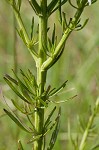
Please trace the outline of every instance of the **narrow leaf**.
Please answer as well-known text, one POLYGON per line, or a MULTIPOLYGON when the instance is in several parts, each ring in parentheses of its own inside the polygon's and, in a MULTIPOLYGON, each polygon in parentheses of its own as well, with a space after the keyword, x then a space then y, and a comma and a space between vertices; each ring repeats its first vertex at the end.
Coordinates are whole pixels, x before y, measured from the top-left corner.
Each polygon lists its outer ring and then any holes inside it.
POLYGON ((33 85, 36 89, 37 87, 37 83, 35 77, 29 69, 28 70, 28 75, 31 85, 33 85))
POLYGON ((29 133, 33 133, 29 128, 24 125, 23 124, 19 119, 20 118, 16 118, 18 117, 12 112, 10 112, 5 109, 4 108, 5 113, 17 124, 20 128, 29 133))
MULTIPOLYGON (((59 6, 57 6, 51 11, 50 15, 56 11, 58 8, 59 10, 59 6)), ((68 0, 64 0, 61 2, 61 6, 65 4, 67 1, 68 3, 68 0)), ((55 1, 56 0, 54 0, 54 1, 55 1)), ((57 2, 58 2, 58 1, 57 0, 57 2)))
POLYGON ((68 24, 66 19, 66 15, 63 11, 62 13, 62 25, 63 33, 66 29, 67 26, 68 28, 68 24))
POLYGON ((57 94, 65 87, 68 80, 66 80, 59 88, 49 94, 49 97, 51 97, 57 94))
POLYGON ((20 94, 16 88, 17 87, 14 87, 12 83, 5 77, 4 78, 5 80, 12 90, 23 100, 28 103, 30 103, 27 99, 20 94))
POLYGON ((7 78, 15 84, 18 85, 18 81, 17 81, 7 74, 4 76, 7 78))
POLYGON ((19 78, 14 71, 15 70, 12 70, 17 79, 19 83, 23 90, 24 89, 26 91, 27 91, 32 94, 33 94, 26 86, 19 78))
POLYGON ((69 101, 70 100, 71 100, 77 96, 78 95, 74 95, 74 96, 69 98, 65 100, 59 101, 54 101, 54 100, 50 102, 52 102, 56 104, 64 103, 69 101))
POLYGON ((38 14, 40 14, 41 10, 41 8, 37 2, 36 0, 30 0, 33 6, 37 13, 38 14))
POLYGON ((48 107, 47 103, 46 102, 45 103, 43 99, 39 98, 40 102, 46 107, 48 107))
POLYGON ((56 5, 58 1, 54 0, 52 0, 48 6, 48 11, 50 16, 50 13, 54 8, 56 5))
POLYGON ((17 109, 17 111, 18 109, 21 113, 26 114, 26 112, 24 112, 24 110, 17 104, 15 100, 11 99, 11 100, 13 104, 17 109))
POLYGON ((47 42, 48 40, 47 47, 49 53, 50 51, 51 53, 52 43, 51 41, 49 37, 48 39, 47 42))
POLYGON ((31 41, 33 37, 34 24, 34 16, 32 19, 31 32, 31 41))
POLYGON ((62 23, 62 19, 61 6, 61 0, 58 0, 58 4, 59 10, 58 8, 59 14, 59 19, 60 23, 62 23))
POLYGON ((52 150, 55 144, 57 137, 57 136, 59 132, 60 122, 61 108, 59 108, 59 110, 57 120, 56 126, 52 134, 49 145, 47 149, 48 150, 52 150))
POLYGON ((84 28, 88 22, 89 19, 86 19, 83 25, 78 29, 75 31, 78 31, 84 28))
POLYGON ((55 27, 55 22, 54 25, 52 36, 52 43, 54 46, 55 38, 55 32, 56 28, 55 27))
POLYGON ((25 75, 24 73, 21 69, 20 71, 23 77, 23 79, 26 85, 31 92, 31 93, 35 94, 33 92, 33 84, 32 86, 27 76, 26 77, 26 73, 25 75))
POLYGON ((22 39, 25 45, 27 45, 27 41, 26 40, 22 29, 20 29, 20 36, 22 39))
POLYGON ((45 120, 44 128, 46 128, 49 124, 51 118, 56 109, 56 106, 55 106, 49 115, 46 121, 45 120))

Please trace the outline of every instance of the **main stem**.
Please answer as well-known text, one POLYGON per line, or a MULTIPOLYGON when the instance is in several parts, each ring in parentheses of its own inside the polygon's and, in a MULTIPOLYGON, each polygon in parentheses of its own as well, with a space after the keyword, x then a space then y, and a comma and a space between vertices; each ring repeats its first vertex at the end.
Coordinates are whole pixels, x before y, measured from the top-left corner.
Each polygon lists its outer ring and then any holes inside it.
MULTIPOLYGON (((43 107, 44 107, 42 103, 40 101, 40 99, 39 99, 44 91, 45 87, 46 80, 46 76, 47 72, 46 71, 42 71, 41 68, 42 64, 46 59, 46 54, 44 50, 43 50, 45 46, 46 48, 47 42, 47 0, 41 0, 40 3, 42 13, 39 17, 39 53, 38 51, 39 55, 38 61, 36 65, 37 65, 37 83, 39 88, 38 91, 38 96, 37 94, 38 98, 36 103, 35 120, 35 127, 38 133, 39 134, 43 134, 44 117, 44 111, 43 107)), ((33 147, 34 149, 32 150, 42 150, 43 146, 43 135, 39 140, 34 142, 34 147, 33 147)), ((43 98, 41 99, 45 101, 45 99, 43 98)))

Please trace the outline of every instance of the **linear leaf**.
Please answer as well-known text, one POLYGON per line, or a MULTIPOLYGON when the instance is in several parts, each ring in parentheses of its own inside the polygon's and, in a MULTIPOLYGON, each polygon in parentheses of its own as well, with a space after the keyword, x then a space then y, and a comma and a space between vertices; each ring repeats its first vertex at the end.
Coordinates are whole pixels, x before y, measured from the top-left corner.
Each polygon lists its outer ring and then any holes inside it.
POLYGON ((56 104, 64 103, 69 101, 70 100, 71 100, 77 96, 78 95, 73 95, 75 96, 65 99, 67 100, 56 101, 52 100, 51 102, 55 103, 56 104))
POLYGON ((41 10, 41 8, 37 2, 36 0, 30 0, 37 13, 40 14, 41 10))
POLYGON ((57 3, 57 1, 53 0, 52 0, 48 6, 48 9, 49 15, 52 10, 53 10, 57 3))
POLYGON ((85 27, 89 20, 90 19, 86 19, 84 23, 81 27, 76 30, 77 31, 81 30, 85 27))
POLYGON ((21 87, 30 93, 33 94, 27 87, 19 78, 15 73, 13 69, 13 72, 17 79, 21 87))
POLYGON ((34 113, 34 111, 30 112, 32 111, 29 112, 25 111, 17 104, 15 100, 11 99, 11 100, 13 104, 17 109, 18 110, 22 113, 26 115, 30 115, 34 113))
POLYGON ((30 92, 34 94, 33 91, 33 87, 30 82, 27 76, 26 77, 26 73, 25 75, 24 73, 21 69, 20 71, 23 77, 23 79, 26 85, 30 91, 30 92))
POLYGON ((48 107, 48 105, 43 99, 39 98, 40 102, 46 107, 48 107))
POLYGON ((28 73, 27 74, 23 74, 25 73, 21 70, 20 69, 21 73, 25 79, 26 82, 28 86, 30 85, 32 89, 32 92, 34 87, 36 90, 37 86, 37 85, 35 77, 29 69, 28 68, 28 73))
POLYGON ((34 17, 32 17, 32 21, 31 30, 31 41, 33 37, 34 24, 34 17))
POLYGON ((61 24, 62 22, 62 18, 61 5, 61 0, 58 0, 58 5, 59 9, 58 7, 59 15, 59 20, 61 24))
POLYGON ((11 99, 11 100, 13 104, 21 113, 26 114, 26 112, 17 104, 15 100, 11 99))
MULTIPOLYGON (((51 12, 50 15, 56 11, 59 7, 60 6, 56 6, 51 12)), ((68 3, 68 0, 64 0, 61 2, 61 6, 65 4, 67 1, 68 3)), ((57 2, 58 2, 58 1, 57 0, 57 2)))
POLYGON ((49 145, 47 149, 48 150, 52 150, 55 144, 57 137, 57 136, 59 132, 60 122, 61 108, 59 108, 59 110, 57 118, 56 126, 52 134, 49 145))
POLYGON ((19 85, 22 93, 27 100, 31 103, 33 103, 33 98, 30 97, 28 93, 28 92, 33 95, 35 94, 31 93, 31 92, 25 85, 18 77, 15 73, 13 70, 13 72, 14 74, 18 80, 19 85))
POLYGON ((20 118, 16 118, 18 117, 12 112, 10 112, 5 109, 4 108, 5 113, 17 124, 20 128, 29 133, 33 133, 33 131, 29 129, 29 128, 24 125, 23 124, 19 119, 20 118))
POLYGON ((19 33, 20 31, 20 36, 22 39, 25 45, 27 45, 27 43, 24 33, 22 29, 20 29, 19 33))
POLYGON ((29 80, 31 84, 32 86, 33 84, 33 87, 37 88, 37 83, 35 77, 29 69, 28 70, 28 74, 29 80))
POLYGON ((49 124, 51 118, 56 109, 56 106, 55 106, 49 115, 46 121, 45 120, 44 128, 46 128, 49 124))
POLYGON ((5 76, 4 78, 5 80, 12 90, 23 100, 28 103, 31 103, 24 97, 23 97, 13 85, 5 76))
POLYGON ((54 26, 52 36, 52 44, 54 44, 55 40, 55 33, 56 27, 54 22, 54 26))
POLYGON ((4 76, 7 78, 15 84, 18 85, 18 81, 17 81, 7 74, 4 76))
POLYGON ((60 87, 49 94, 49 97, 51 97, 57 94, 65 87, 68 80, 66 80, 60 87))

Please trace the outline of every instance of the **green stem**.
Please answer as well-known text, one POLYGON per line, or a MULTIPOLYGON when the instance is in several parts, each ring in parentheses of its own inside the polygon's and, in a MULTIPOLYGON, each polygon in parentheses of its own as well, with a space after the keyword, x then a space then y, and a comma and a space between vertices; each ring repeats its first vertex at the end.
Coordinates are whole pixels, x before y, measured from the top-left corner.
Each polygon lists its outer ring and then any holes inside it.
POLYGON ((57 57, 61 50, 66 41, 71 33, 75 28, 78 21, 83 11, 87 0, 84 0, 83 4, 82 2, 80 9, 79 7, 75 14, 72 20, 72 23, 69 24, 69 28, 68 26, 64 33, 60 41, 57 46, 53 55, 53 57, 49 57, 42 65, 42 70, 47 70, 52 63, 53 65, 53 61, 54 62, 56 57, 57 57))
POLYGON ((97 98, 94 110, 92 114, 89 119, 87 126, 82 138, 80 145, 79 150, 84 150, 86 142, 87 139, 89 134, 90 128, 91 128, 96 115, 99 107, 99 98, 97 98))
MULTIPOLYGON (((46 59, 46 55, 44 51, 43 50, 44 45, 48 44, 47 43, 47 0, 41 0, 40 3, 42 13, 43 14, 39 16, 39 52, 38 50, 39 57, 37 63, 37 83, 39 88, 38 92, 38 96, 39 98, 41 96, 44 91, 45 87, 46 80, 46 76, 47 72, 46 71, 42 71, 41 68, 41 67, 43 63, 46 59)), ((44 117, 44 109, 40 108, 43 106, 39 99, 38 97, 38 99, 36 103, 35 119, 35 127, 38 133, 39 134, 43 134, 44 117)), ((34 150, 42 150, 43 142, 43 135, 38 141, 34 142, 34 150)), ((45 101, 45 100, 43 97, 42 99, 45 101)))

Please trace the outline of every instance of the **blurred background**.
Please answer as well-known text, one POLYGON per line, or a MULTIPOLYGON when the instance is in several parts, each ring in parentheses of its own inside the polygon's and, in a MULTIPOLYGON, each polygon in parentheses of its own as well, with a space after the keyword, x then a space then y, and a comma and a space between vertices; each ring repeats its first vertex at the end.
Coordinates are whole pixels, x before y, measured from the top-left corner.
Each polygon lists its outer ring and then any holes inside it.
MULTIPOLYGON (((99 95, 99 2, 96 3, 86 8, 81 18, 83 19, 81 21, 82 25, 86 18, 90 18, 89 19, 88 23, 83 30, 79 31, 74 31, 70 36, 66 44, 65 50, 60 60, 52 67, 48 73, 47 84, 48 85, 50 84, 53 88, 58 87, 66 80, 68 80, 66 88, 54 99, 57 100, 64 100, 73 96, 77 94, 77 97, 65 103, 61 104, 62 109, 61 122, 60 132, 54 150, 72 150, 73 148, 68 138, 68 121, 71 125, 71 132, 74 139, 76 139, 77 135, 81 136, 78 118, 82 118, 81 119, 85 127, 90 113, 90 111, 94 106, 96 100, 99 95)), ((9 117, 4 114, 3 109, 7 107, 4 98, 13 110, 14 109, 12 103, 8 100, 10 99, 16 95, 10 90, 10 89, 3 79, 4 74, 12 75, 11 69, 14 68, 18 74, 20 69, 27 71, 29 68, 36 76, 36 71, 35 64, 31 56, 22 41, 16 33, 15 29, 17 26, 13 13, 12 9, 5 0, 1 0, 0 3, 0 150, 17 150, 17 140, 21 139, 25 149, 31 149, 31 145, 26 144, 30 136, 23 131, 21 131, 9 117)), ((28 32, 30 35, 31 19, 34 15, 35 18, 35 32, 37 29, 38 23, 38 19, 35 15, 30 6, 26 0, 22 1, 22 9, 21 11, 23 20, 26 26, 28 32)), ((89 138, 87 143, 86 150, 88 150, 92 147, 93 143, 95 144, 99 143, 99 117, 96 117, 94 125, 96 125, 95 132, 98 136, 96 134, 89 138)), ((49 37, 52 32, 52 29, 54 25, 54 21, 56 23, 56 27, 58 39, 60 39, 61 35, 61 27, 58 20, 58 15, 56 12, 49 20, 49 25, 51 28, 49 32, 49 37)), ((66 13, 68 22, 70 17, 73 17, 75 10, 67 4, 63 9, 66 13)), ((99 148, 96 149, 99 150, 99 148)))

